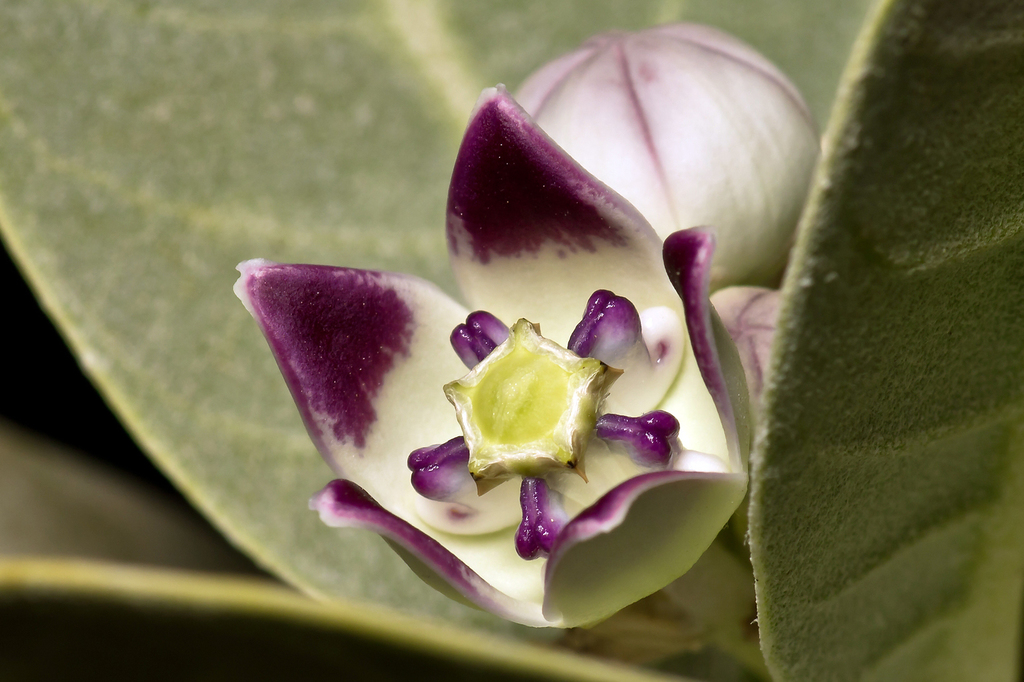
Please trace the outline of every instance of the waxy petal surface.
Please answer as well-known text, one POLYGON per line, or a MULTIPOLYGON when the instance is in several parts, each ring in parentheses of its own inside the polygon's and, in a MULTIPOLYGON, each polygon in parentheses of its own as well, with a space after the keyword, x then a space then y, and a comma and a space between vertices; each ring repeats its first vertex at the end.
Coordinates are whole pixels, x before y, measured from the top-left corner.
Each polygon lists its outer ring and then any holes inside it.
POLYGON ((365 487, 382 505, 407 518, 412 511, 407 457, 414 450, 461 434, 440 386, 466 371, 448 343, 451 329, 465 318, 466 311, 429 282, 402 275, 314 265, 284 265, 258 260, 242 263, 236 293, 257 320, 272 349, 314 443, 334 472, 365 487))
POLYGON ((640 475, 622 483, 565 525, 555 544, 546 567, 544 617, 573 625, 591 624, 656 591, 683 574, 706 550, 743 499, 746 488, 747 475, 702 472, 665 471, 640 475))
POLYGON ((419 497, 412 488, 407 460, 411 452, 426 445, 444 443, 461 432, 441 386, 466 370, 450 346, 449 332, 467 317, 467 311, 430 283, 410 276, 313 265, 281 265, 260 260, 242 263, 236 292, 265 333, 312 437, 335 472, 359 485, 388 511, 420 531, 443 539, 445 547, 492 585, 514 598, 539 603, 542 586, 539 568, 517 558, 511 541, 519 518, 516 487, 494 490, 484 502, 490 507, 501 496, 508 496, 507 529, 482 535, 461 535, 440 531, 424 522, 424 517, 444 517, 446 525, 464 523, 470 531, 479 527, 480 512, 462 502, 438 502, 419 497))
POLYGON ((666 269, 683 302, 690 341, 687 351, 689 366, 662 406, 683 423, 684 446, 693 449, 692 441, 706 442, 715 448, 704 452, 682 452, 670 470, 643 474, 624 481, 566 524, 551 552, 545 572, 545 617, 575 624, 592 623, 653 592, 683 574, 700 557, 742 501, 746 491, 750 434, 746 386, 736 350, 707 299, 715 240, 710 229, 696 228, 672 234, 663 249, 666 269), (725 472, 684 470, 689 462, 703 460, 705 452, 719 457, 725 472), (587 569, 600 562, 601 572, 587 569))
POLYGON ((470 120, 453 172, 448 201, 447 231, 450 257, 456 277, 469 303, 507 320, 526 318, 541 325, 543 335, 565 345, 594 290, 609 289, 629 299, 640 311, 653 306, 666 306, 681 315, 681 305, 665 275, 660 256, 660 240, 637 210, 580 166, 543 133, 517 103, 500 87, 484 91, 470 120))

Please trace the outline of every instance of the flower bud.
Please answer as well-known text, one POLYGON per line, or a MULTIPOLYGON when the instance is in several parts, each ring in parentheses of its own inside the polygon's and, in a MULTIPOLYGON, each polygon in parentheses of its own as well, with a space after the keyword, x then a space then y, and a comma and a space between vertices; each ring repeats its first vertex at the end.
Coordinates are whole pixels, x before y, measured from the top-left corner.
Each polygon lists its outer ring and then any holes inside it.
POLYGON ((544 130, 580 164, 628 200, 645 216, 663 240, 674 231, 700 225, 714 226, 719 244, 712 270, 712 290, 731 284, 777 284, 809 185, 810 174, 819 152, 818 134, 810 112, 795 87, 778 69, 745 43, 709 27, 677 23, 634 33, 615 32, 596 36, 574 51, 541 68, 525 81, 516 98, 544 130))

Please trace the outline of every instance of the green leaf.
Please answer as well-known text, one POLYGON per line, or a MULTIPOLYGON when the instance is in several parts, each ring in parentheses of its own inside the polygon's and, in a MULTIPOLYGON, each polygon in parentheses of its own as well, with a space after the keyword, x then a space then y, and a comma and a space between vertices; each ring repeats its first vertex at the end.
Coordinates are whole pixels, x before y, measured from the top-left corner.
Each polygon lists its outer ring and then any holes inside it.
POLYGON ((40 679, 85 679, 208 680, 241 679, 452 680, 624 682, 656 682, 667 677, 496 638, 353 603, 318 604, 287 590, 253 580, 201 577, 195 575, 84 562, 0 562, 0 634, 5 642, 0 658, 0 678, 15 680, 40 679))
POLYGON ((29 556, 71 556, 205 570, 252 571, 252 566, 213 532, 189 509, 118 472, 98 465, 80 455, 0 420, 0 557, 29 556))
POLYGON ((505 3, 381 0, 354 2, 152 2, 144 0, 5 0, 0 7, 0 228, 8 247, 87 371, 136 437, 173 481, 223 532, 270 570, 315 595, 355 595, 421 613, 507 630, 495 619, 449 601, 422 584, 382 542, 370 533, 328 530, 306 507, 306 500, 332 476, 309 442, 264 340, 231 292, 235 264, 250 257, 398 270, 426 276, 453 291, 443 239, 443 211, 447 184, 461 131, 479 90, 502 80, 514 85, 539 64, 603 29, 635 27, 685 16, 718 19, 782 60, 802 86, 811 88, 819 115, 825 110, 863 2, 799 0, 681 3, 656 1, 547 3, 536 0, 505 3))
POLYGON ((1004 2, 903 0, 882 3, 858 43, 827 138, 824 157, 786 284, 767 403, 754 461, 750 531, 759 602, 759 621, 766 658, 777 680, 1017 681, 1024 556, 1024 438, 1019 417, 1024 406, 1024 207, 1024 86, 1024 5, 1004 2))

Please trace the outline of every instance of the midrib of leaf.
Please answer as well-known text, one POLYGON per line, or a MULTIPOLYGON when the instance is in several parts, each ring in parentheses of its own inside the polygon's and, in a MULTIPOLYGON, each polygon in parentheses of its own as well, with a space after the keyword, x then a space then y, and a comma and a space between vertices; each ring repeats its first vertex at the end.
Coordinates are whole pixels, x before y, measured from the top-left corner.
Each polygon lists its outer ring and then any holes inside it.
POLYGON ((138 21, 166 26, 194 33, 205 32, 226 34, 257 33, 285 36, 299 40, 317 36, 333 36, 353 38, 368 41, 373 35, 372 26, 365 21, 348 17, 319 17, 315 20, 297 20, 285 14, 274 16, 247 16, 234 13, 215 14, 185 9, 181 7, 157 7, 140 9, 132 4, 121 0, 62 0, 97 10, 114 14, 123 20, 138 21))
POLYGON ((285 15, 270 17, 232 14, 218 15, 187 10, 179 7, 161 7, 140 11, 123 2, 115 0, 70 0, 86 6, 117 14, 124 20, 140 21, 159 24, 185 31, 233 34, 244 33, 261 33, 283 36, 296 40, 327 36, 352 39, 385 50, 395 45, 383 42, 379 34, 381 23, 389 28, 408 58, 407 65, 416 69, 430 86, 427 90, 439 93, 455 139, 461 136, 473 104, 479 95, 481 79, 474 73, 457 36, 447 25, 437 0, 383 0, 379 6, 384 15, 384 22, 374 21, 371 14, 353 17, 319 17, 315 20, 295 20, 285 15))
MULTIPOLYGON (((251 238, 258 233, 272 234, 283 232, 287 228, 271 214, 238 213, 244 209, 225 206, 210 206, 165 200, 147 191, 128 188, 115 176, 86 166, 80 162, 54 152, 45 139, 32 131, 27 122, 15 114, 0 90, 0 123, 10 126, 15 136, 27 141, 39 164, 54 174, 67 176, 75 181, 98 188, 122 204, 135 207, 153 215, 176 219, 184 226, 207 233, 218 240, 230 241, 238 235, 246 235, 251 238)), ((337 241, 339 250, 354 247, 362 253, 371 254, 383 250, 384 246, 376 231, 365 226, 332 226, 330 231, 337 241)), ((100 325, 94 325, 92 329, 98 343, 88 344, 76 337, 74 346, 81 349, 81 362, 93 373, 102 373, 90 357, 99 357, 94 346, 113 348, 120 346, 120 340, 100 325)), ((437 241, 427 232, 410 232, 396 236, 412 250, 427 252, 434 250, 437 241)), ((49 292, 46 285, 38 284, 35 290, 52 317, 64 318, 58 296, 49 292)), ((30 258, 21 257, 25 247, 19 242, 17 231, 7 230, 4 235, 21 268, 33 268, 30 258)), ((132 362, 132 354, 122 354, 120 361, 134 372, 146 374, 146 366, 132 362)), ((72 299, 68 307, 75 310, 85 309, 84 305, 74 302, 76 291, 63 291, 64 296, 72 299)), ((0 196, 0 225, 13 225, 4 206, 0 196)), ((158 391, 164 400, 181 402, 172 391, 158 391)), ((73 336, 76 325, 60 324, 60 328, 73 336)), ((94 286, 90 295, 103 297, 102 290, 94 286)), ((30 282, 44 283, 47 278, 29 277, 30 282)), ((324 241, 320 238, 315 241, 321 248, 324 241)), ((307 235, 309 243, 313 244, 313 236, 307 235)), ((182 402, 181 408, 187 408, 189 404, 182 402)), ((159 386, 154 376, 153 387, 159 386)))
MULTIPOLYGON (((248 239, 284 233, 289 228, 271 213, 253 211, 242 206, 210 205, 167 200, 146 190, 128 187, 115 175, 92 168, 77 160, 55 152, 45 138, 34 132, 26 121, 16 114, 0 89, 0 124, 9 125, 15 136, 25 140, 42 166, 55 174, 67 176, 78 182, 98 188, 125 205, 132 206, 154 215, 178 220, 185 226, 206 232, 217 240, 230 242, 242 236, 248 239)), ((385 244, 379 237, 379 230, 364 223, 357 225, 330 225, 329 229, 315 230, 316 238, 307 232, 293 233, 292 243, 303 246, 301 238, 305 236, 308 244, 323 248, 323 235, 333 235, 339 252, 353 247, 363 254, 383 253, 394 248, 385 244)), ((408 231, 394 237, 407 245, 409 251, 425 253, 436 251, 437 241, 431 233, 424 231, 408 231)), ((452 110, 453 125, 461 132, 470 109, 466 109, 461 118, 452 110)), ((442 81, 450 69, 443 69, 433 76, 442 81)), ((445 253, 436 253, 437 258, 445 258, 445 253)), ((442 35, 439 40, 448 40, 442 35)))
POLYGON ((440 99, 444 103, 455 139, 461 136, 473 105, 480 93, 480 79, 468 66, 468 61, 457 37, 446 25, 437 0, 385 0, 382 5, 387 15, 388 24, 410 57, 410 64, 425 78, 431 89, 440 94, 440 99))

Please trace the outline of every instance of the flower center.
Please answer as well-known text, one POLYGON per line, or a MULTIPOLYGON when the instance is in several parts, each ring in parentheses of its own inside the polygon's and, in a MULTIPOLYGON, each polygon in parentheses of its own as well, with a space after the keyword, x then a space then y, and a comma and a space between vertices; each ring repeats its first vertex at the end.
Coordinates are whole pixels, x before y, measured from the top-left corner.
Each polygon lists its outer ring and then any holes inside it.
POLYGON ((491 352, 466 376, 445 386, 445 394, 454 406, 469 452, 469 469, 481 494, 511 476, 540 477, 552 473, 574 471, 584 477, 583 456, 597 421, 599 408, 609 388, 621 372, 594 358, 583 358, 541 336, 537 325, 522 318, 512 327, 508 338, 491 352))
POLYGON ((566 520, 623 481, 645 471, 667 469, 681 450, 678 421, 665 411, 646 412, 637 417, 605 412, 608 391, 614 381, 618 406, 638 401, 638 391, 662 394, 680 364, 682 326, 676 314, 666 309, 652 308, 641 315, 629 300, 602 289, 594 293, 566 348, 542 337, 538 326, 522 318, 511 329, 487 311, 475 311, 453 330, 450 338, 453 350, 472 372, 444 387, 464 434, 446 442, 417 449, 407 458, 417 511, 426 523, 445 532, 460 534, 490 533, 520 522, 515 535, 515 549, 524 560, 548 556, 566 520), (585 452, 590 461, 592 482, 583 474, 585 452), (520 486, 498 485, 512 477, 522 477, 520 486), (592 448, 591 438, 604 442, 604 447, 592 448), (671 349, 651 355, 650 347, 671 349), (575 471, 582 480, 560 475, 575 471), (669 373, 659 378, 659 369, 669 373))
POLYGON ((511 353, 485 373, 475 391, 476 421, 484 438, 494 442, 502 442, 511 445, 523 445, 543 438, 554 431, 560 417, 567 409, 570 397, 568 390, 570 374, 547 357, 518 346, 511 353))

